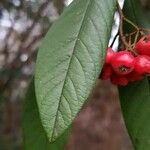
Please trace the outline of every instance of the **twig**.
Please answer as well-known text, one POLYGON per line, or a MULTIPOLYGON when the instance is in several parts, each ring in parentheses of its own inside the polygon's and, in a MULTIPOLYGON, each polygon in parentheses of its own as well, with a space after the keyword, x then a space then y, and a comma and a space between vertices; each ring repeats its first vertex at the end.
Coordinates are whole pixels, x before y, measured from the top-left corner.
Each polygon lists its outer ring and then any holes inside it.
POLYGON ((148 32, 150 32, 150 29, 142 28, 140 28, 140 30, 148 32))
POLYGON ((139 31, 138 31, 135 37, 133 45, 133 50, 135 47, 135 45, 138 39, 139 35, 139 31))
POLYGON ((131 34, 127 34, 124 36, 128 37, 133 35, 137 33, 137 29, 136 31, 129 33, 131 34))
POLYGON ((131 21, 125 17, 123 17, 124 20, 130 24, 136 29, 139 30, 139 27, 136 25, 131 21))
POLYGON ((122 41, 126 48, 129 47, 128 42, 127 42, 123 32, 123 20, 124 16, 121 9, 119 4, 117 2, 117 7, 120 19, 119 31, 120 37, 122 41))

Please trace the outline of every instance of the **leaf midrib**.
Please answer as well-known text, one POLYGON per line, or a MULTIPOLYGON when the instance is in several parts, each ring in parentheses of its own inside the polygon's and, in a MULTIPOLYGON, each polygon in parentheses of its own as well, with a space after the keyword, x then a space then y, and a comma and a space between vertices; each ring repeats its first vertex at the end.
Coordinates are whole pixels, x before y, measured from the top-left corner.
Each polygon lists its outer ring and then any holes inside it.
POLYGON ((85 21, 85 18, 87 14, 90 4, 92 1, 93 0, 89 0, 88 5, 87 3, 87 7, 83 16, 82 23, 81 21, 81 26, 79 30, 79 32, 76 39, 74 48, 73 49, 72 53, 68 66, 68 70, 67 70, 65 78, 62 89, 60 96, 59 100, 60 98, 60 100, 58 104, 56 115, 53 127, 52 134, 50 140, 51 141, 53 141, 54 131, 56 124, 59 110, 61 102, 62 96, 63 90, 64 92, 64 87, 66 83, 67 75, 68 77, 69 70, 72 60, 74 54, 76 49, 76 46, 78 42, 78 40, 80 36, 84 21, 85 21))

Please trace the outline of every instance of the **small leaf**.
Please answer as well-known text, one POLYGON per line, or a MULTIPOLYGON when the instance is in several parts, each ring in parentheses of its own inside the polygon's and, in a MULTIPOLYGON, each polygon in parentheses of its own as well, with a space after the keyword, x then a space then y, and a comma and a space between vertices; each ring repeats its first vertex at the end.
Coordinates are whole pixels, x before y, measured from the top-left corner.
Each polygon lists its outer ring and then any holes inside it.
POLYGON ((40 49, 37 60, 36 71, 35 84, 37 100, 41 119, 42 123, 50 141, 53 141, 64 132, 64 131, 71 123, 79 111, 85 101, 88 97, 97 79, 103 65, 104 57, 111 31, 113 18, 116 6, 116 0, 74 0, 72 4, 66 9, 60 19, 56 22, 47 35, 40 49))
POLYGON ((34 85, 33 82, 32 82, 28 90, 24 106, 23 119, 23 125, 24 149, 27 150, 63 150, 65 145, 68 138, 67 138, 69 133, 69 129, 66 131, 65 132, 58 140, 53 143, 49 143, 49 141, 44 130, 39 117, 39 114, 36 101, 34 89, 34 85))
MULTIPOLYGON (((126 87, 123 87, 119 89, 120 98, 121 102, 121 105, 124 117, 125 123, 127 128, 133 144, 136 150, 149 150, 150 148, 150 118, 149 120, 150 112, 150 79, 147 77, 142 81, 132 83, 126 87)), ((145 17, 144 13, 141 8, 140 1, 138 0, 127 0, 125 1, 124 12, 125 16, 141 27, 145 27, 150 26, 150 21, 149 23, 147 18, 146 20, 145 17)), ((129 27, 125 25, 125 29, 127 33, 129 28, 129 27)))

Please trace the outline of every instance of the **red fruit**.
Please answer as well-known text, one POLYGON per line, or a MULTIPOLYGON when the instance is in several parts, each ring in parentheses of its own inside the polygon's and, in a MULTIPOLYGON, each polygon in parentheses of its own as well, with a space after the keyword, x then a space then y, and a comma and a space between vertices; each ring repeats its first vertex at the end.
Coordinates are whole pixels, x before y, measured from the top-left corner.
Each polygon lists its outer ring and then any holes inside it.
POLYGON ((112 67, 109 65, 104 65, 104 67, 101 74, 100 78, 103 80, 111 79, 109 78, 111 77, 113 70, 112 72, 112 67))
POLYGON ((135 60, 135 71, 140 74, 150 74, 150 57, 146 55, 140 55, 136 57, 135 60))
POLYGON ((111 78, 111 82, 116 85, 125 86, 127 85, 129 81, 128 80, 126 77, 122 76, 113 75, 111 78))
POLYGON ((135 47, 138 53, 144 55, 149 55, 150 57, 150 35, 146 36, 142 38, 136 43, 135 47))
POLYGON ((106 58, 105 62, 106 64, 110 64, 111 62, 111 60, 115 54, 115 53, 112 48, 109 47, 107 50, 106 58))
POLYGON ((111 64, 114 71, 119 75, 124 75, 128 74, 133 71, 134 67, 135 58, 134 57, 131 52, 123 51, 119 51, 121 52, 116 53, 114 57, 112 59, 111 64))
POLYGON ((138 81, 144 79, 144 76, 143 75, 138 73, 134 71, 132 72, 131 73, 127 75, 127 79, 130 81, 138 81))

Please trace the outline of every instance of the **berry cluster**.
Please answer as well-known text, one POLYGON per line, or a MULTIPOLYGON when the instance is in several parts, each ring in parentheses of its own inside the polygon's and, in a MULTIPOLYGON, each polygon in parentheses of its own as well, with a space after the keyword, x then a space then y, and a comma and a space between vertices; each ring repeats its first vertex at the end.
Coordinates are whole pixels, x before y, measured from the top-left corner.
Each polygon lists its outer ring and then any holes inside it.
POLYGON ((104 80, 110 79, 112 83, 116 85, 125 86, 130 82, 134 81, 141 80, 143 79, 145 75, 149 75, 150 73, 150 36, 145 36, 139 40, 135 45, 135 50, 138 55, 136 55, 131 51, 127 50, 123 50, 118 52, 114 52, 111 47, 107 49, 107 53, 104 66, 102 72, 100 76, 101 79, 104 80))

